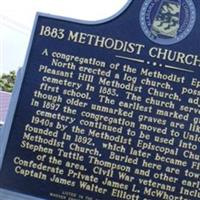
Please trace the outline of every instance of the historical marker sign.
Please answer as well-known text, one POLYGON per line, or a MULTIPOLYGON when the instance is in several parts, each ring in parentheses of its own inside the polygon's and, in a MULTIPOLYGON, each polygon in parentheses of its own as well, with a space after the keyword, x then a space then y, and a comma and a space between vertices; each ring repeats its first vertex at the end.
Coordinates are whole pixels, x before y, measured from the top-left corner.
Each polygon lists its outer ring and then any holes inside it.
POLYGON ((1 150, 2 160, 0 179, 1 195, 7 194, 11 199, 15 199, 16 193, 22 199, 40 199, 58 200, 63 199, 72 200, 138 200, 153 200, 158 199, 183 200, 200 199, 199 183, 200 159, 199 149, 200 135, 200 79, 199 72, 200 62, 199 15, 200 5, 198 1, 186 0, 161 1, 153 0, 140 1, 136 0, 129 3, 128 8, 123 10, 119 15, 100 23, 85 23, 39 14, 37 16, 20 90, 12 120, 6 123, 5 133, 9 134, 8 140, 4 139, 1 150))

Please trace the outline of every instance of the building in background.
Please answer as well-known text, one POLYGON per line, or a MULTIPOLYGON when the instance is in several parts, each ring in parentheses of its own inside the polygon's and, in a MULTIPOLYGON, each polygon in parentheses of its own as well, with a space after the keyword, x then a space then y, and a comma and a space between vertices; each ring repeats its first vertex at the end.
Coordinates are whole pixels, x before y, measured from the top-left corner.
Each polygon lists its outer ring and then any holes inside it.
POLYGON ((0 91, 0 127, 4 124, 6 117, 6 116, 8 109, 11 96, 11 93, 3 91, 0 91))

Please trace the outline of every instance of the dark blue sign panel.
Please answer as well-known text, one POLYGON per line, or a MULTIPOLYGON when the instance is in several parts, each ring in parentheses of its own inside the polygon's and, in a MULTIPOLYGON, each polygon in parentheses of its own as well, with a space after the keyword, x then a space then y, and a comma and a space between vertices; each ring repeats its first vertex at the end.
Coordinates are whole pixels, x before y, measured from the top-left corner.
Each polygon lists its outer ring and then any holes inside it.
POLYGON ((199 182, 200 172, 200 150, 199 146, 200 138, 200 79, 199 72, 200 63, 199 14, 200 6, 199 1, 185 0, 152 0, 140 1, 136 0, 131 2, 119 14, 103 22, 93 23, 85 23, 41 14, 37 15, 29 52, 23 73, 21 82, 18 86, 19 94, 15 100, 16 105, 10 112, 14 111, 5 125, 3 140, 1 146, 0 197, 12 199, 85 200, 153 200, 157 199, 174 200, 192 200, 200 199, 199 182))

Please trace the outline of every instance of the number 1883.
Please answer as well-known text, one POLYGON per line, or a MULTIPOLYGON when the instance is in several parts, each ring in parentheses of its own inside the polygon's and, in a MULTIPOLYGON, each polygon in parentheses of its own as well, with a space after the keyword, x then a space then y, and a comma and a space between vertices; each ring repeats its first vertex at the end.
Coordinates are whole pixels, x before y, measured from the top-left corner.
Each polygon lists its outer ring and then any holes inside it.
POLYGON ((45 26, 43 25, 41 26, 40 35, 42 36, 54 38, 59 39, 63 39, 65 35, 64 36, 64 31, 66 30, 62 29, 53 27, 55 28, 53 28, 49 26, 45 26))

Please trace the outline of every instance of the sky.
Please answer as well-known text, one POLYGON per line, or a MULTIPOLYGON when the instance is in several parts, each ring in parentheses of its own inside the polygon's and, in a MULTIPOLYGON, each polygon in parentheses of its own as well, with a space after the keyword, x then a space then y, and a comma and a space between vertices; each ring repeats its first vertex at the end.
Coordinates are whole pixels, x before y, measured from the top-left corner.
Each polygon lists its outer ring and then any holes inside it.
POLYGON ((128 0, 5 0, 7 1, 0 0, 1 4, 0 9, 0 74, 7 73, 12 70, 16 70, 23 65, 27 49, 32 28, 36 12, 42 12, 60 16, 84 20, 95 21, 107 18, 113 15, 117 12, 126 4, 128 0))

